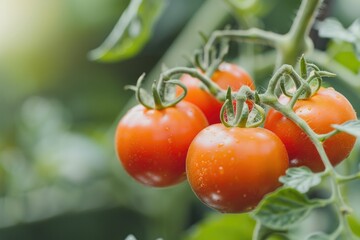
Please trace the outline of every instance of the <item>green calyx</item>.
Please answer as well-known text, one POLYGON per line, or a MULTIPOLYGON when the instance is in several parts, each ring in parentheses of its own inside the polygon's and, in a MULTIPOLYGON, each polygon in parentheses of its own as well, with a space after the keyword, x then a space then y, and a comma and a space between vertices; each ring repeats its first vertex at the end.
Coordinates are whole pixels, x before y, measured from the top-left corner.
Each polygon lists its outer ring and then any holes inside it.
POLYGON ((295 92, 293 89, 288 90, 285 81, 280 81, 280 88, 284 95, 285 95, 296 100, 299 99, 307 99, 312 97, 320 89, 322 82, 322 77, 334 77, 335 74, 325 71, 321 71, 315 64, 309 63, 305 60, 305 58, 303 54, 300 59, 300 75, 297 76, 298 80, 293 78, 292 79, 295 84, 296 90, 295 92))
MULTIPOLYGON (((219 42, 218 46, 213 45, 210 47, 206 47, 206 46, 202 49, 197 50, 194 55, 194 59, 192 62, 192 64, 203 72, 204 72, 206 76, 211 78, 211 77, 218 68, 219 66, 223 61, 225 56, 226 56, 229 51, 229 39, 224 38, 219 42)), ((207 37, 202 35, 202 36, 206 42, 209 40, 207 37)), ((225 30, 229 29, 228 25, 225 29, 225 30)))
POLYGON ((322 82, 322 77, 334 77, 335 74, 325 71, 321 71, 315 64, 309 63, 305 60, 303 55, 300 60, 300 74, 297 73, 292 66, 288 65, 284 65, 277 71, 269 82, 269 86, 267 91, 267 95, 278 96, 277 88, 279 88, 282 94, 290 98, 289 106, 292 108, 298 99, 308 99, 312 97, 320 89, 322 82))
POLYGON ((265 111, 258 103, 259 97, 257 93, 252 91, 248 86, 243 86, 236 94, 232 93, 231 88, 228 88, 225 101, 221 109, 220 115, 221 123, 227 127, 247 127, 247 128, 260 126, 264 122, 265 118, 265 111), (249 109, 249 103, 246 101, 249 100, 252 102, 252 110, 249 109), (235 108, 233 107, 235 102, 235 108))
POLYGON ((125 89, 129 89, 135 91, 136 98, 139 103, 145 107, 149 109, 154 109, 159 110, 174 106, 178 103, 185 97, 187 93, 187 89, 185 85, 181 81, 177 79, 168 79, 165 80, 163 74, 158 81, 154 81, 151 88, 151 95, 145 90, 141 87, 145 77, 145 74, 142 74, 137 81, 136 86, 126 86, 125 89), (176 86, 178 86, 184 91, 178 96, 176 96, 176 86))

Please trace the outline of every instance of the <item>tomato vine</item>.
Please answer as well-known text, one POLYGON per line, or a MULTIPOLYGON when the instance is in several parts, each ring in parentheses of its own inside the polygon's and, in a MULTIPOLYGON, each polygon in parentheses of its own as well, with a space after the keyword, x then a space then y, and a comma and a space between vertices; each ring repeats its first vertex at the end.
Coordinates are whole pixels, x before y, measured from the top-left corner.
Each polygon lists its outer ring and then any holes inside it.
MULTIPOLYGON (((323 171, 315 173, 305 166, 288 169, 285 176, 279 179, 285 185, 265 197, 251 215, 259 222, 254 234, 254 239, 262 239, 275 233, 287 236, 286 231, 304 219, 313 209, 326 206, 332 206, 338 216, 338 226, 331 234, 317 233, 309 235, 307 239, 336 239, 340 237, 353 240, 354 236, 348 223, 347 216, 351 213, 351 209, 345 201, 341 191, 341 184, 360 179, 360 173, 349 175, 343 175, 337 172, 330 160, 324 147, 324 142, 337 134, 341 132, 358 136, 359 128, 359 120, 349 119, 355 121, 336 123, 332 126, 333 130, 327 133, 318 133, 311 127, 307 121, 298 116, 294 110, 296 103, 301 100, 311 99, 320 91, 323 77, 334 77, 335 74, 322 70, 315 64, 307 62, 304 56, 310 55, 313 51, 313 43, 309 36, 310 30, 322 1, 318 0, 304 0, 289 31, 285 34, 279 34, 255 28, 244 30, 219 30, 212 33, 203 48, 194 55, 195 68, 175 67, 162 72, 156 86, 168 83, 179 84, 184 90, 183 97, 186 93, 186 87, 182 85, 176 80, 179 74, 187 74, 200 80, 204 86, 206 91, 213 95, 218 101, 225 102, 220 114, 222 121, 226 127, 255 127, 261 124, 263 120, 247 125, 249 110, 244 103, 250 100, 254 105, 253 111, 257 111, 261 115, 265 115, 264 106, 274 109, 301 128, 316 149, 325 167, 323 171), (211 78, 228 52, 228 40, 234 41, 247 42, 274 47, 277 54, 274 73, 269 81, 266 91, 262 93, 243 85, 237 92, 227 91, 219 87, 211 78), (331 196, 325 199, 309 199, 306 193, 313 187, 325 182, 328 179, 331 189, 331 196), (289 101, 285 104, 279 101, 281 94, 289 98, 289 101), (299 61, 299 74, 294 68, 299 61), (236 99, 236 108, 233 107, 232 97, 236 99), (224 116, 225 111, 230 119, 226 120, 224 116)), ((160 109, 168 107, 159 103, 156 91, 153 91, 155 98, 155 108, 160 109)), ((201 197, 205 203, 210 203, 206 197, 201 197)), ((182 99, 178 98, 171 105, 175 105, 182 99)), ((228 209, 219 207, 220 211, 228 211, 228 209)), ((212 201, 209 206, 217 206, 212 201)), ((137 99, 141 99, 140 94, 137 99)))

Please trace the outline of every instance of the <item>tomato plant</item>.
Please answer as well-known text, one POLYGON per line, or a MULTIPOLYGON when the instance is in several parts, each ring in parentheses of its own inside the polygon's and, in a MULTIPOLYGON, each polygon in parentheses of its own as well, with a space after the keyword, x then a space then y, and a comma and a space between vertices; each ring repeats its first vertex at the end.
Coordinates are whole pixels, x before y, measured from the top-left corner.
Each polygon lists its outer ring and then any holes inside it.
POLYGON ((222 212, 229 212, 233 213, 244 212, 252 210, 267 193, 271 192, 280 186, 279 177, 283 175, 288 167, 288 158, 286 150, 280 139, 270 131, 262 128, 242 128, 236 127, 228 128, 221 124, 215 124, 206 128, 199 133, 190 145, 186 161, 188 180, 194 192, 199 198, 203 202, 210 207, 222 212))
MULTIPOLYGON (((350 120, 356 119, 356 114, 350 102, 342 95, 332 88, 322 88, 309 99, 299 99, 293 107, 294 112, 301 118, 318 134, 325 134, 334 130, 331 124, 341 124, 350 120)), ((316 172, 324 170, 324 165, 319 154, 314 145, 304 131, 292 121, 284 116, 278 110, 270 109, 266 119, 264 127, 275 133, 284 143, 288 152, 291 167, 306 166, 316 172)), ((356 138, 350 134, 344 133, 339 133, 330 137, 323 142, 323 146, 330 161, 334 166, 338 164, 348 156, 354 145, 356 138)), ((283 95, 278 99, 285 106, 291 99, 283 95)))
MULTIPOLYGON (((331 224, 327 233, 319 232, 304 233, 297 239, 354 239, 346 216, 351 213, 339 184, 360 179, 360 173, 351 174, 349 165, 342 174, 334 168, 349 155, 360 132, 360 123, 353 108, 347 99, 333 88, 322 88, 323 77, 336 77, 332 70, 353 90, 360 89, 356 66, 360 64, 341 63, 337 60, 350 55, 351 59, 359 58, 359 37, 360 21, 356 21, 347 29, 333 19, 314 24, 321 36, 343 41, 354 51, 344 53, 337 49, 330 54, 315 47, 310 31, 323 0, 303 0, 289 31, 281 34, 256 28, 215 30, 205 39, 206 43, 193 54, 193 66, 169 68, 163 71, 155 82, 157 86, 153 88, 155 106, 159 105, 155 95, 164 99, 173 96, 178 100, 183 98, 199 107, 211 125, 205 129, 197 128, 197 133, 188 138, 186 147, 180 151, 181 142, 167 141, 170 135, 164 132, 165 127, 160 124, 145 130, 136 125, 133 136, 125 136, 119 124, 117 145, 127 141, 118 152, 125 168, 136 178, 139 169, 141 180, 146 176, 144 183, 152 185, 159 179, 165 178, 169 172, 163 173, 164 168, 152 168, 152 164, 169 161, 176 155, 186 156, 186 162, 180 165, 186 168, 188 181, 194 193, 205 205, 224 213, 250 212, 257 221, 253 239, 266 239, 273 234, 291 240, 295 228, 317 208, 331 207, 334 211, 330 214, 337 224, 336 230, 331 224), (238 46, 241 53, 252 53, 253 71, 256 77, 272 73, 267 82, 267 86, 256 90, 252 80, 242 69, 225 61, 230 48, 229 41, 250 42, 264 47, 250 47, 243 52, 243 46, 238 46), (322 187, 325 183, 329 185, 324 189, 330 193, 309 199, 307 192, 315 186, 322 187), (159 88, 163 84, 178 85, 177 93, 159 88), (264 121, 265 107, 270 108, 263 128, 258 128, 264 121), (134 168, 134 161, 125 162, 130 157, 142 164, 134 168), (147 146, 147 138, 152 144, 147 146)), ((189 129, 185 118, 180 121, 172 121, 173 135, 179 135, 177 131, 189 129)), ((164 113, 186 102, 182 102, 153 110, 141 109, 148 120, 147 111, 164 113)), ((244 5, 226 0, 241 15, 245 14, 244 5)), ((259 23, 250 18, 238 26, 247 26, 251 23, 259 23)), ((135 116, 126 117, 129 125, 137 122, 135 116)), ((175 167, 180 161, 160 165, 175 167)), ((248 60, 239 55, 235 60, 248 60)), ((184 178, 184 169, 181 176, 174 183, 184 178)))
MULTIPOLYGON (((219 115, 223 102, 220 101, 206 90, 202 85, 201 81, 196 78, 186 74, 181 77, 181 81, 184 83, 188 90, 188 92, 184 100, 188 101, 194 104, 200 108, 203 112, 207 118, 210 124, 219 123, 220 121, 219 115)), ((255 86, 253 81, 249 74, 243 69, 237 65, 223 62, 225 63, 220 64, 218 70, 215 71, 211 78, 212 81, 217 84, 220 88, 226 90, 229 86, 234 91, 238 90, 244 85, 248 86, 254 90, 255 86)))

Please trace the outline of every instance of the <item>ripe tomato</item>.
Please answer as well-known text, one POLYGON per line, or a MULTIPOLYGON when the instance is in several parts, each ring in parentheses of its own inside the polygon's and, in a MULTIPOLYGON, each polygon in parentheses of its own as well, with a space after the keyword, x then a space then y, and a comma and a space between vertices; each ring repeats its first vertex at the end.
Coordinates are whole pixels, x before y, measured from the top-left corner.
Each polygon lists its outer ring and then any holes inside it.
MULTIPOLYGON (((309 99, 302 100, 298 100, 293 109, 297 115, 307 122, 314 131, 319 134, 324 134, 333 130, 331 124, 341 124, 349 120, 356 119, 356 114, 352 106, 346 98, 332 88, 321 88, 318 92, 309 99)), ((271 109, 267 116, 264 127, 270 130, 280 137, 287 149, 291 167, 306 166, 316 172, 322 171, 324 166, 318 153, 315 147, 305 133, 294 123, 285 117, 278 111, 271 109)), ((323 145, 331 163, 335 166, 347 157, 352 149, 356 140, 355 137, 345 133, 339 133, 326 140, 323 145)), ((279 100, 282 104, 286 104, 290 99, 282 95, 279 100)))
POLYGON ((138 181, 148 186, 163 187, 172 185, 180 182, 186 178, 185 169, 185 163, 187 151, 191 142, 198 132, 207 126, 208 122, 202 112, 193 104, 186 102, 180 102, 175 106, 160 110, 148 109, 141 105, 137 105, 126 114, 119 123, 116 131, 115 142, 117 154, 125 170, 134 178, 138 181))
POLYGON ((198 134, 190 145, 186 161, 188 180, 194 192, 201 201, 210 207, 222 212, 234 213, 245 212, 254 208, 263 197, 266 194, 276 189, 281 183, 277 180, 280 176, 284 175, 289 163, 285 147, 281 141, 275 134, 268 130, 263 128, 228 128, 220 124, 214 124, 204 129, 198 134))
MULTIPOLYGON (((188 90, 188 92, 184 100, 192 103, 199 107, 203 112, 208 120, 209 124, 220 123, 220 110, 223 103, 218 101, 216 98, 206 91, 200 88, 201 84, 200 80, 196 79, 189 75, 182 75, 181 81, 184 83, 188 90)), ((248 85, 253 91, 255 88, 254 83, 250 76, 241 68, 233 64, 227 63, 222 63, 217 71, 213 74, 212 79, 215 83, 219 85, 222 89, 226 90, 230 86, 233 91, 239 90, 243 85, 248 85)))

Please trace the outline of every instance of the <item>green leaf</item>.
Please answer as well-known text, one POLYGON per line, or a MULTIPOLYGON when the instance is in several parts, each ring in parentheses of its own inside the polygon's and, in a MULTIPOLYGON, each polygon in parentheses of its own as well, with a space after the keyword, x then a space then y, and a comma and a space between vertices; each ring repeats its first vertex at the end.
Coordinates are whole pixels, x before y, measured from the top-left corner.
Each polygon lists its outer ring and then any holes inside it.
POLYGON ((302 193, 306 193, 311 187, 318 185, 321 181, 321 177, 317 174, 313 173, 309 168, 305 167, 299 167, 295 168, 289 168, 286 172, 286 176, 284 176, 280 177, 280 182, 284 183, 284 185, 295 189, 302 193))
POLYGON ((360 62, 358 57, 354 50, 353 44, 345 42, 334 41, 330 41, 328 45, 326 50, 328 54, 331 58, 336 60, 337 62, 351 70, 352 72, 357 73, 359 72, 360 66, 360 62))
POLYGON ((351 216, 350 214, 347 218, 348 221, 351 229, 354 234, 358 237, 360 237, 360 222, 354 215, 353 213, 351 216))
POLYGON ((316 24, 316 26, 319 32, 319 36, 325 38, 337 39, 340 40, 348 42, 355 42, 356 38, 353 33, 344 28, 340 22, 336 19, 332 18, 328 18, 323 21, 316 24))
POLYGON ((350 33, 351 32, 354 35, 356 39, 354 43, 354 44, 356 51, 358 59, 360 59, 360 19, 356 19, 351 25, 348 29, 350 33))
POLYGON ((360 59, 360 19, 355 20, 352 24, 348 29, 345 29, 339 21, 333 18, 328 18, 323 21, 316 24, 316 26, 319 31, 319 36, 326 38, 328 38, 342 41, 347 42, 352 44, 358 59, 360 59))
POLYGON ((286 235, 286 231, 280 231, 271 229, 266 227, 260 223, 259 222, 256 226, 255 232, 254 233, 253 240, 287 240, 291 238, 286 235))
POLYGON ((261 202, 254 212, 254 217, 261 222, 261 224, 269 228, 277 230, 286 230, 297 224, 305 218, 310 212, 314 207, 321 206, 323 203, 319 200, 310 200, 304 195, 298 191, 292 188, 280 188, 280 189, 268 195, 261 202))
POLYGON ((107 62, 120 61, 129 58, 135 55, 145 46, 151 35, 151 31, 153 27, 165 6, 165 0, 131 0, 131 2, 120 17, 113 30, 100 46, 89 53, 89 59, 94 60, 107 62))
POLYGON ((356 19, 351 25, 348 29, 351 33, 353 33, 356 37, 360 38, 360 19, 356 19))
POLYGON ((203 221, 196 225, 195 228, 192 228, 188 235, 185 238, 185 240, 207 240, 211 239, 232 240, 240 240, 238 239, 247 240, 252 240, 252 233, 255 226, 255 221, 247 214, 229 214, 223 215, 217 214, 215 215, 211 215, 203 221))
POLYGON ((319 232, 317 233, 315 233, 310 235, 305 239, 308 240, 329 240, 333 238, 331 238, 327 235, 323 233, 319 232))
POLYGON ((332 127, 342 132, 345 132, 354 136, 359 137, 360 137, 360 121, 358 120, 350 120, 352 121, 348 121, 340 125, 336 124, 333 124, 332 127))

